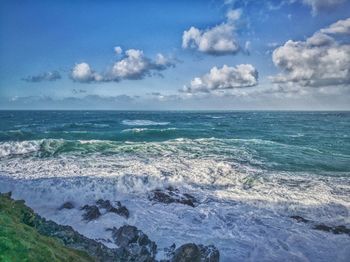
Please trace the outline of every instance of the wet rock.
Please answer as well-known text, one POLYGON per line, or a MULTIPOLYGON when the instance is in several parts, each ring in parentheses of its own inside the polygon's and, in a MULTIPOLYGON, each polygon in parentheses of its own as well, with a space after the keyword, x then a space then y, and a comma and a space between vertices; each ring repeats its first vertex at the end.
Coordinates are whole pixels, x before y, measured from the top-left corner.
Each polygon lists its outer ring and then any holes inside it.
POLYGON ((308 223, 310 221, 302 217, 297 215, 294 215, 289 217, 295 220, 299 223, 300 222, 304 223, 308 223))
POLYGON ((336 234, 346 234, 350 235, 350 229, 346 227, 343 225, 333 227, 322 224, 318 224, 313 227, 313 229, 322 231, 326 232, 330 232, 336 234))
POLYGON ((94 206, 86 205, 82 207, 81 210, 85 210, 85 213, 82 215, 84 220, 89 221, 94 220, 100 217, 101 215, 101 214, 97 206, 93 205, 94 206))
POLYGON ((118 229, 113 227, 112 232, 112 237, 115 242, 119 248, 122 248, 128 253, 136 259, 136 261, 154 261, 157 249, 155 242, 151 241, 146 234, 145 234, 140 230, 138 230, 135 226, 125 225, 118 229))
POLYGON ((68 201, 69 202, 66 202, 59 207, 58 210, 67 209, 73 209, 74 208, 74 204, 73 203, 68 201))
POLYGON ((198 202, 195 198, 189 194, 185 193, 180 193, 178 189, 174 189, 173 187, 169 187, 163 190, 161 189, 156 189, 152 191, 149 197, 150 200, 158 202, 167 204, 174 203, 178 203, 191 206, 191 207, 195 207, 198 202))
POLYGON ((211 245, 207 246, 201 245, 197 245, 193 243, 188 243, 181 246, 177 249, 175 250, 171 259, 170 258, 170 262, 219 262, 219 259, 220 255, 218 250, 215 246, 211 245))
POLYGON ((107 210, 107 212, 112 212, 117 214, 126 218, 129 218, 129 211, 126 207, 122 205, 120 201, 117 201, 116 203, 117 207, 115 207, 111 204, 109 200, 106 200, 100 199, 96 201, 96 204, 101 208, 103 208, 107 210))
POLYGON ((346 234, 350 235, 350 228, 347 228, 343 225, 339 225, 341 226, 337 226, 333 228, 333 233, 336 234, 346 234))
POLYGON ((201 262, 201 253, 199 248, 196 244, 192 243, 188 243, 181 246, 177 249, 176 249, 173 257, 171 260, 171 262, 201 262))

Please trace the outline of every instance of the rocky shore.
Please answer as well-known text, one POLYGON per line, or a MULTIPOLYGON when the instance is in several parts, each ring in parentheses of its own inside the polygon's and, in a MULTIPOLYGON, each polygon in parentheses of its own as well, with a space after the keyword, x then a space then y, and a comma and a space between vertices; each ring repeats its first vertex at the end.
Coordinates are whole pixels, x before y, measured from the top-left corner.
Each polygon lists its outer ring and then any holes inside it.
MULTIPOLYGON (((121 261, 149 262, 157 261, 156 256, 158 251, 156 243, 135 226, 127 225, 105 229, 111 232, 113 241, 118 248, 110 248, 99 242, 81 235, 71 227, 57 224, 38 215, 30 208, 26 206, 23 200, 13 200, 10 193, 0 194, 0 260, 9 261, 13 258, 34 261, 121 261)), ((192 243, 188 243, 176 248, 175 244, 166 249, 166 257, 160 261, 164 262, 218 262, 220 255, 218 249, 213 245, 206 246, 192 243)), ((93 205, 86 205, 82 207, 77 207, 71 202, 63 203, 59 210, 66 209, 79 208, 84 211, 81 219, 88 221, 97 219, 102 215, 109 212, 115 213, 125 218, 129 217, 129 210, 119 202, 113 204, 108 200, 100 199, 93 205)), ((158 190, 151 193, 150 200, 162 203, 176 203, 189 205, 195 207, 196 199, 190 195, 182 194, 171 187, 162 192, 158 190)))

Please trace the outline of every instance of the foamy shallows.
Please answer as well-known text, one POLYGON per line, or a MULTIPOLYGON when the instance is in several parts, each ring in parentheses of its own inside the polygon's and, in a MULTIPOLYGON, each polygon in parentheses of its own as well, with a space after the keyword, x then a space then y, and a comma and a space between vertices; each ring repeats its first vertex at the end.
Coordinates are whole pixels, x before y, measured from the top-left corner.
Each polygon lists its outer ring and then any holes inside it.
MULTIPOLYGON (((108 123, 108 139, 101 139, 101 134, 87 138, 84 134, 72 133, 70 139, 62 136, 49 137, 37 131, 35 139, 7 139, 0 134, 0 192, 12 191, 15 199, 25 199, 27 204, 41 215, 58 223, 69 225, 86 236, 97 240, 114 248, 109 228, 127 224, 134 225, 146 233, 158 246, 158 259, 163 258, 163 250, 174 243, 178 246, 191 242, 208 245, 212 244, 220 249, 220 261, 347 261, 350 256, 350 237, 346 234, 337 234, 312 229, 317 224, 350 226, 350 197, 349 142, 345 136, 348 123, 343 115, 333 115, 334 119, 340 119, 336 131, 332 132, 327 120, 309 129, 311 115, 307 115, 304 123, 293 115, 250 114, 233 117, 235 113, 214 113, 218 118, 208 118, 207 114, 168 113, 164 116, 158 112, 157 118, 139 113, 133 118, 159 119, 161 124, 168 118, 176 130, 171 131, 172 137, 159 130, 163 129, 140 127, 125 129, 121 125, 113 138, 109 128, 131 116, 132 112, 109 114, 107 119, 101 119, 108 113, 88 114, 92 119, 98 119, 100 123, 108 123), (130 210, 129 220, 114 213, 104 214, 96 220, 83 222, 80 207, 86 204, 92 204, 101 197, 112 202, 119 201, 130 210), (199 200, 195 207, 177 203, 165 204, 150 200, 149 195, 153 189, 165 189, 170 186, 199 200), (75 204, 73 209, 58 209, 66 200, 75 204), (308 219, 308 223, 298 222, 290 216, 299 216, 308 219), (208 127, 207 134, 203 135, 202 131, 194 132, 208 127), (249 118, 255 120, 250 124, 244 121, 249 118), (311 136, 318 132, 317 141, 311 136), (343 134, 338 130, 345 124, 343 134), (271 130, 271 120, 276 126, 271 130), (140 133, 145 134, 139 142, 140 133), (168 135, 163 139, 158 138, 162 135, 168 135), (189 119, 196 123, 189 125, 189 119)), ((21 121, 12 121, 19 126, 21 121)), ((83 117, 83 112, 75 117, 83 117)))

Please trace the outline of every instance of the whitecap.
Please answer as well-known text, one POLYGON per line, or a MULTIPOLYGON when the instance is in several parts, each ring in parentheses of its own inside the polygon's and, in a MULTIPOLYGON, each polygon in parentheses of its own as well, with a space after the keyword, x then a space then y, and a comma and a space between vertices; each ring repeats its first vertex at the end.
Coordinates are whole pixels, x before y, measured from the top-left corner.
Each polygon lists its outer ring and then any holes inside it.
POLYGON ((159 122, 148 120, 124 120, 123 119, 122 124, 130 126, 144 126, 161 125, 167 125, 171 123, 169 122, 159 122))

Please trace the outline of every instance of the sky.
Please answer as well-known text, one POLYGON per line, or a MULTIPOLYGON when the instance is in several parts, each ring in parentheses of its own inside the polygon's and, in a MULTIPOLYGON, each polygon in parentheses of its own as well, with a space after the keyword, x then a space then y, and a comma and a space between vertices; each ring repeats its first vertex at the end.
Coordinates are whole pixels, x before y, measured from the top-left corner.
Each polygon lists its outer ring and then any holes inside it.
POLYGON ((268 0, 264 1, 250 0, 180 0, 120 1, 114 0, 95 1, 89 0, 77 1, 1 0, 0 5, 0 109, 68 109, 163 110, 350 110, 350 0, 268 0))

